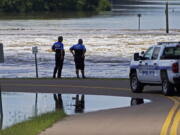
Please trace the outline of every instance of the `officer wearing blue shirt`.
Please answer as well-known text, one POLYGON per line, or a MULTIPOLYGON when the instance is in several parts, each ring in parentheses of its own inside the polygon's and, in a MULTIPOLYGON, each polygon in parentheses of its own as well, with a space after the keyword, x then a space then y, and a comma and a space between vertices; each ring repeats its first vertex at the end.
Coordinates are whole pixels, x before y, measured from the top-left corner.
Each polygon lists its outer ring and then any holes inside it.
POLYGON ((84 45, 83 46, 83 41, 84 40, 80 39, 78 40, 78 44, 74 45, 70 48, 70 52, 73 54, 75 63, 76 71, 77 78, 79 78, 79 70, 81 70, 82 78, 85 78, 84 71, 85 64, 84 64, 86 49, 84 45))
POLYGON ((58 73, 57 77, 60 78, 61 78, 61 74, 63 66, 65 52, 64 49, 64 44, 62 43, 63 39, 62 35, 61 37, 60 35, 58 38, 58 41, 53 44, 52 49, 55 53, 55 66, 53 74, 53 78, 56 78, 57 71, 58 73))

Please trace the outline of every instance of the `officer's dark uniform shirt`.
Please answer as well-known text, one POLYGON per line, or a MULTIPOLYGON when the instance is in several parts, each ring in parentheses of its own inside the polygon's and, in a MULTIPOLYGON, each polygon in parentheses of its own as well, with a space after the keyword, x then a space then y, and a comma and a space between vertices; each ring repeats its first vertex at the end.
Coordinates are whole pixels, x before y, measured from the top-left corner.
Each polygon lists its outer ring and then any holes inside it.
POLYGON ((75 52, 75 57, 82 57, 82 56, 84 52, 85 50, 86 52, 86 49, 84 45, 80 44, 75 44, 77 45, 73 45, 70 49, 70 50, 74 50, 75 52))
POLYGON ((57 53, 61 53, 61 50, 64 50, 64 44, 60 42, 55 42, 52 47, 52 51, 53 50, 57 53))
POLYGON ((55 42, 52 47, 52 51, 53 50, 56 52, 55 55, 56 66, 58 66, 62 64, 63 63, 59 62, 64 60, 65 50, 64 52, 64 47, 63 43, 59 42, 55 42), (62 53, 64 54, 61 54, 62 53))
POLYGON ((55 42, 52 47, 52 51, 53 49, 56 53, 55 54, 55 66, 53 76, 54 79, 56 76, 57 70, 58 72, 58 78, 62 77, 61 76, 61 72, 63 67, 64 56, 65 54, 64 47, 63 43, 59 42, 55 42))
POLYGON ((84 58, 83 54, 85 50, 86 52, 86 49, 84 45, 80 44, 75 44, 77 45, 73 45, 70 49, 71 51, 72 49, 75 53, 74 59, 76 67, 76 69, 79 69, 84 70, 84 65, 85 67, 84 62, 84 58))

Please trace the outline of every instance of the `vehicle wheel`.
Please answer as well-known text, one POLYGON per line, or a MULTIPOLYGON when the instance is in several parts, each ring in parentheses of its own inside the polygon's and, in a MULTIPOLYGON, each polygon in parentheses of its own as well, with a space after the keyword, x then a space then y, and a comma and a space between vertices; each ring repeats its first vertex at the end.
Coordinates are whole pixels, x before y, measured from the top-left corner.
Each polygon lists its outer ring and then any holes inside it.
POLYGON ((178 85, 176 85, 175 88, 176 88, 176 92, 180 94, 180 86, 178 85))
POLYGON ((173 84, 170 83, 166 74, 165 72, 162 79, 162 91, 165 96, 169 96, 173 94, 174 90, 174 88, 173 84))
POLYGON ((131 106, 137 105, 144 104, 144 100, 141 98, 132 98, 131 101, 131 106))
POLYGON ((137 77, 136 73, 132 73, 130 77, 130 83, 131 91, 135 93, 141 93, 143 90, 144 85, 141 83, 139 81, 137 77))

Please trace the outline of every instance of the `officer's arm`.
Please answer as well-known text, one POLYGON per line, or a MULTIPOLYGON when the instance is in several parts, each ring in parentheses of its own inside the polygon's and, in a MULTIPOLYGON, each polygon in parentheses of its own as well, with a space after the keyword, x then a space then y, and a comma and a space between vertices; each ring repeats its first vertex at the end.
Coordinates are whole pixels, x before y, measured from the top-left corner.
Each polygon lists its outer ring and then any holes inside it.
POLYGON ((70 53, 71 52, 74 57, 75 55, 74 51, 74 47, 73 45, 70 49, 70 53))
POLYGON ((52 51, 56 52, 55 51, 55 46, 53 44, 52 49, 52 51))
POLYGON ((62 60, 64 55, 62 54, 64 54, 64 50, 62 48, 61 51, 61 58, 62 60))
POLYGON ((70 48, 70 52, 71 52, 73 56, 75 55, 73 50, 74 49, 70 48))
POLYGON ((84 46, 83 53, 83 57, 84 57, 86 52, 86 48, 84 46))

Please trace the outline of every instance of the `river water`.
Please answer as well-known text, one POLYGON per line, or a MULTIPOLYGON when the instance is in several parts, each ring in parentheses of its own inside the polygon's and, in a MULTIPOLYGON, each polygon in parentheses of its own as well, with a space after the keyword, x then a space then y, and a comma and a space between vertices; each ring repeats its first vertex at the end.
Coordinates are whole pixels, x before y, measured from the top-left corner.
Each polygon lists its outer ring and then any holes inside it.
POLYGON ((89 77, 123 78, 127 78, 129 71, 129 62, 133 54, 133 53, 146 50, 150 46, 162 41, 179 41, 180 37, 180 6, 178 1, 171 1, 171 4, 169 8, 170 24, 170 34, 165 34, 165 16, 164 12, 165 8, 165 3, 150 5, 149 4, 143 5, 122 5, 120 12, 116 12, 114 13, 110 12, 97 15, 85 14, 81 15, 77 14, 76 15, 72 14, 68 15, 62 13, 52 14, 40 14, 36 16, 24 16, 10 15, 2 16, 0 22, 0 42, 4 43, 5 57, 5 63, 0 64, 0 77, 12 78, 17 77, 35 77, 34 56, 31 51, 33 46, 38 46, 39 51, 38 55, 39 77, 52 77, 52 73, 54 66, 54 54, 51 50, 52 43, 56 41, 58 36, 61 35, 64 37, 64 41, 66 53, 62 77, 75 77, 74 61, 72 56, 69 51, 69 48, 76 43, 79 38, 83 39, 87 49, 86 58, 86 76, 89 77), (138 19, 137 14, 142 14, 141 21, 141 31, 137 31, 138 25, 138 19))

